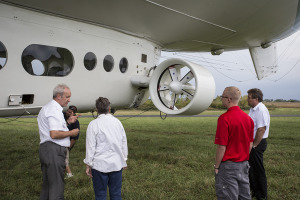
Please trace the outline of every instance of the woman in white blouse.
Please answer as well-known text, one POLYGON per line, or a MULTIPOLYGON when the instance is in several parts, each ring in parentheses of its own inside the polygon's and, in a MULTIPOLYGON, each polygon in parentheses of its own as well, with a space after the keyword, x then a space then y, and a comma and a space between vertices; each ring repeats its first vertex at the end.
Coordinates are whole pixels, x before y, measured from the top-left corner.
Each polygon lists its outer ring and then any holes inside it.
POLYGON ((95 200, 106 199, 107 193, 107 185, 109 188, 109 195, 111 200, 117 200, 121 199, 122 175, 122 170, 127 168, 126 162, 128 154, 127 140, 125 131, 120 121, 109 113, 110 109, 110 103, 107 98, 99 97, 96 101, 96 108, 99 115, 95 120, 91 121, 87 129, 86 136, 86 155, 84 162, 86 165, 86 174, 90 177, 92 177, 95 195, 95 200))

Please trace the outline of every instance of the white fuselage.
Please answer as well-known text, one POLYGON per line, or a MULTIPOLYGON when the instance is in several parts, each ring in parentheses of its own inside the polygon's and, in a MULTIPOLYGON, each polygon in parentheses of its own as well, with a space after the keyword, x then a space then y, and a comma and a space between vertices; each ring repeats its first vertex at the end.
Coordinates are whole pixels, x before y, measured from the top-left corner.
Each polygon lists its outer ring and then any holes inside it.
MULTIPOLYGON (((160 55, 160 50, 158 46, 153 43, 146 40, 94 25, 74 21, 14 7, 8 5, 0 4, 0 40, 7 50, 7 58, 5 66, 0 71, 0 79, 1 83, 0 90, 0 116, 15 115, 19 115, 24 112, 24 108, 32 114, 37 113, 40 108, 52 99, 52 93, 53 89, 57 84, 64 83, 70 87, 72 95, 70 104, 74 104, 82 111, 93 110, 96 98, 101 96, 106 97, 111 101, 113 107, 129 107, 133 102, 134 98, 140 91, 130 83, 130 78, 134 75, 146 76, 150 68, 158 63, 160 55), (70 51, 73 57, 73 61, 74 65, 72 71, 67 76, 59 77, 31 75, 25 71, 21 61, 22 54, 25 48, 33 44, 64 48, 70 51), (23 95, 26 94, 34 94, 34 99, 33 104, 17 105, 8 106, 9 96, 14 95, 23 95), (90 71, 85 68, 84 63, 84 57, 88 52, 92 52, 96 55, 97 61, 96 67, 90 71), (106 55, 111 55, 114 60, 114 66, 111 72, 105 71, 103 67, 103 60, 106 55), (119 66, 119 61, 125 57, 128 61, 128 68, 125 73, 121 73, 119 66), (147 61, 143 63, 141 59, 142 54, 147 55, 147 61)), ((147 94, 144 98, 148 98, 147 94)))

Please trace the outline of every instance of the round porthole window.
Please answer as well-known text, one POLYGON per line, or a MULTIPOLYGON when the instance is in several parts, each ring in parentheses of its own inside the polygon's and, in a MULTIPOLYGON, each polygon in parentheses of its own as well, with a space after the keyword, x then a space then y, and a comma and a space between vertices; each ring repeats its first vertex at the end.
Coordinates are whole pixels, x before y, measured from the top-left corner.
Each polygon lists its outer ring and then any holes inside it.
POLYGON ((119 65, 120 70, 123 74, 124 73, 127 71, 128 67, 128 61, 125 57, 121 59, 119 65))
POLYGON ((7 59, 7 51, 5 47, 1 41, 0 44, 0 70, 5 66, 7 59))
POLYGON ((112 70, 114 66, 114 60, 112 56, 111 55, 107 55, 107 57, 106 55, 103 62, 103 66, 105 70, 106 71, 108 72, 112 71, 112 70))
POLYGON ((86 69, 90 71, 94 69, 96 67, 97 63, 97 59, 95 54, 91 52, 89 52, 85 55, 84 60, 84 65, 86 69))

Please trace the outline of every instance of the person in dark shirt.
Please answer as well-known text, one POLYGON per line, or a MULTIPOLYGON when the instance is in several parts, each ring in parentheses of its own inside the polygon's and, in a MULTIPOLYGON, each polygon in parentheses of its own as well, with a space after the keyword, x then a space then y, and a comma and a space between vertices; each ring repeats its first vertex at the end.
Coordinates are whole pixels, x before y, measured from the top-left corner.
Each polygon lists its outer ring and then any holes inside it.
MULTIPOLYGON (((76 142, 79 138, 79 132, 78 135, 74 137, 70 137, 70 147, 68 149, 66 159, 66 166, 67 178, 69 178, 73 176, 73 175, 70 168, 69 163, 69 157, 71 149, 73 148, 76 142)), ((75 116, 77 111, 77 107, 73 105, 72 105, 70 106, 69 106, 68 110, 64 113, 64 117, 66 121, 71 116, 75 116)), ((68 124, 67 122, 67 126, 70 131, 74 129, 79 129, 80 131, 80 125, 78 120, 77 119, 74 123, 68 124)))

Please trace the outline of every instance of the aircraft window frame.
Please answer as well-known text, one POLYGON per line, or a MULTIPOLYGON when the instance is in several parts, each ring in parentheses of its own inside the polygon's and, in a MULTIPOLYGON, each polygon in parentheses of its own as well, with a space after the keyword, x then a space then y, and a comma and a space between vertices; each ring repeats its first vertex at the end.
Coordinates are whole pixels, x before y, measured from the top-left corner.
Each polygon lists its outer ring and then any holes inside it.
POLYGON ((119 64, 119 68, 121 73, 126 73, 128 69, 128 61, 126 57, 124 57, 120 60, 119 64), (125 65, 124 63, 125 60, 125 65))
POLYGON ((0 70, 5 67, 6 64, 8 59, 7 57, 8 57, 7 53, 7 49, 5 45, 0 41, 0 70), (2 53, 4 56, 5 57, 2 57, 2 53), (4 51, 1 51, 2 50, 4 51))
POLYGON ((90 71, 94 70, 97 65, 97 59, 96 55, 92 52, 89 52, 85 54, 84 61, 84 65, 86 69, 90 71))
POLYGON ((21 56, 21 60, 24 70, 31 75, 36 76, 64 77, 70 74, 74 67, 74 58, 71 52, 67 49, 62 47, 58 47, 39 44, 29 44, 23 51, 21 56))
POLYGON ((106 72, 111 72, 113 70, 114 66, 114 58, 110 55, 106 55, 103 60, 103 68, 104 68, 106 72))

